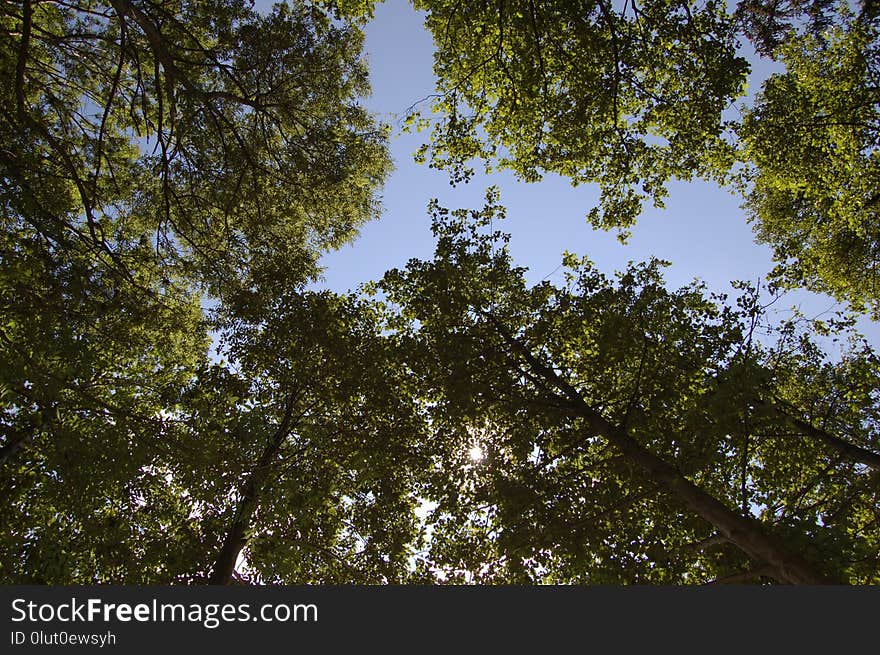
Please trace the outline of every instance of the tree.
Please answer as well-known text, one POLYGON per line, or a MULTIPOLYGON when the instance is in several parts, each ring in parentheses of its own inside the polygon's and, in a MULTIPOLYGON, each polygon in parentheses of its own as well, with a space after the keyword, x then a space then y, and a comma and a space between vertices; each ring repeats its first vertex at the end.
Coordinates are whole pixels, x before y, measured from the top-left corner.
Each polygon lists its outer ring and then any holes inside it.
POLYGON ((184 401, 183 426, 210 449, 194 467, 177 465, 174 476, 186 480, 191 496, 199 505, 203 524, 217 530, 219 546, 212 554, 208 579, 215 584, 228 583, 239 555, 246 553, 247 566, 257 580, 270 583, 389 583, 405 579, 408 559, 419 539, 419 526, 414 513, 417 502, 414 473, 425 467, 426 448, 423 414, 406 376, 405 363, 380 331, 376 307, 353 296, 293 293, 275 300, 272 315, 258 325, 238 325, 228 334, 233 373, 216 366, 207 387, 200 385, 184 401))
POLYGON ((424 575, 483 582, 690 583, 717 580, 765 580, 814 584, 827 581, 876 582, 878 578, 876 508, 878 459, 875 390, 879 369, 865 351, 834 365, 792 325, 773 349, 752 338, 762 316, 753 292, 746 292, 737 308, 728 307, 696 285, 672 293, 663 287, 658 262, 630 266, 613 281, 598 273, 588 261, 568 256, 568 284, 527 286, 523 270, 512 266, 502 235, 483 232, 502 212, 491 194, 486 209, 469 214, 433 207, 438 244, 434 261, 412 261, 404 271, 390 271, 379 285, 397 311, 390 321, 415 354, 411 365, 429 399, 438 457, 427 491, 435 504, 431 550, 422 563, 424 575), (469 461, 468 450, 476 443, 486 455, 481 461, 469 461), (833 400, 852 392, 846 403, 833 400))
POLYGON ((601 186, 602 208, 589 213, 594 227, 627 229, 635 222, 645 196, 660 205, 669 179, 717 176, 733 163, 733 149, 725 138, 729 125, 721 114, 743 91, 748 65, 736 52, 733 24, 722 3, 656 0, 628 2, 618 9, 604 0, 579 1, 466 3, 420 0, 413 5, 429 12, 425 23, 434 35, 439 98, 433 109, 441 114, 422 156, 430 157, 432 165, 451 169, 453 181, 469 178, 468 160, 481 159, 513 170, 523 179, 536 182, 544 173, 559 173, 577 184, 593 181, 601 186))
MULTIPOLYGON (((419 157, 449 171, 453 182, 469 179, 471 159, 511 169, 526 181, 538 181, 544 173, 558 173, 575 183, 599 183, 602 205, 589 211, 592 226, 626 232, 636 221, 646 196, 661 204, 668 180, 700 177, 732 184, 742 195, 758 240, 772 246, 778 265, 772 276, 777 284, 828 293, 858 310, 878 314, 877 257, 877 14, 874 2, 863 3, 857 14, 847 3, 828 0, 742 1, 731 16, 723 4, 679 1, 626 2, 618 9, 605 2, 461 3, 426 0, 413 3, 428 12, 426 24, 435 37, 438 95, 432 109, 439 115, 419 157), (747 37, 759 55, 775 59, 786 71, 770 76, 752 109, 744 109, 742 122, 727 118, 742 92, 750 66, 737 49, 739 35, 747 37)), ((425 129, 433 120, 412 115, 416 125, 425 129)))
POLYGON ((163 447, 161 412, 182 386, 188 384, 206 353, 208 341, 198 299, 162 282, 149 245, 134 244, 125 252, 127 261, 139 261, 137 284, 122 281, 116 270, 102 265, 91 249, 70 234, 56 233, 52 239, 7 214, 0 240, 0 491, 0 575, 4 581, 56 583, 93 581, 96 566, 106 580, 142 581, 164 564, 155 560, 163 552, 161 526, 168 510, 180 504, 160 478, 145 475, 144 470, 163 447), (136 494, 152 501, 150 514, 134 503, 136 494))
POLYGON ((758 54, 775 59, 776 52, 781 45, 792 40, 799 31, 806 31, 815 36, 819 36, 833 21, 832 16, 836 4, 835 0, 742 0, 737 3, 734 17, 758 54))
MULTIPOLYGON (((184 390, 211 388, 217 376, 206 363, 209 331, 253 317, 258 323, 282 292, 297 288, 316 274, 319 254, 352 238, 360 224, 376 215, 375 191, 389 169, 385 131, 358 103, 368 89, 360 27, 342 14, 359 3, 286 3, 260 15, 249 2, 108 0, 57 4, 29 0, 0 8, 0 94, 4 110, 0 119, 0 295, 0 484, 4 491, 0 537, 3 580, 47 583, 113 581, 146 582, 205 579, 215 558, 216 523, 202 519, 191 499, 196 482, 174 473, 188 467, 205 470, 199 446, 224 436, 183 429, 183 418, 197 424, 192 408, 179 405, 184 390), (217 311, 208 316, 202 309, 209 301, 217 311)), ((256 426, 247 447, 255 449, 284 408, 281 397, 277 405, 254 407, 247 420, 256 426)), ((212 407, 220 416, 241 414, 237 403, 212 407)))
MULTIPOLYGON (((372 10, 369 0, 286 4, 261 15, 245 2, 113 0, 60 4, 29 0, 1 9, 0 167, 0 578, 14 583, 135 583, 638 582, 769 581, 799 583, 879 581, 877 356, 854 338, 843 358, 829 359, 812 333, 843 335, 848 325, 769 324, 758 290, 744 286, 735 307, 696 284, 675 292, 664 288, 660 261, 630 266, 613 280, 569 254, 567 285, 529 285, 504 248, 504 235, 484 233, 504 213, 493 193, 482 212, 450 212, 433 204, 437 256, 391 272, 369 289, 379 298, 305 291, 321 252, 344 241, 376 211, 374 194, 388 168, 384 131, 357 103, 366 88, 359 27, 372 10), (415 508, 436 506, 422 522, 415 508)), ((448 115, 436 134, 435 162, 461 166, 474 154, 497 156, 529 179, 549 169, 605 184, 605 220, 626 227, 641 203, 633 184, 658 200, 669 177, 723 172, 733 159, 719 112, 740 89, 745 64, 733 52, 732 22, 719 6, 656 2, 614 10, 600 4, 460 5, 426 2, 434 35, 448 35, 438 56, 448 115)), ((772 128, 781 100, 768 91, 743 128, 756 194, 788 188, 757 134, 772 128)), ((846 37, 830 63, 860 61, 846 37)), ((784 38, 783 54, 823 35, 784 38)), ((842 187, 839 162, 820 174, 842 187)), ((819 82, 792 79, 794 92, 819 82)))
MULTIPOLYGON (((258 325, 229 327, 228 362, 204 363, 185 382, 163 388, 154 415, 140 418, 131 411, 98 415, 95 407, 59 407, 42 440, 4 469, 3 531, 0 535, 5 581, 23 583, 229 583, 243 581, 267 583, 386 583, 404 580, 422 533, 414 512, 418 504, 415 472, 427 467, 423 414, 406 376, 405 364, 379 330, 377 308, 352 296, 295 292, 275 301, 273 317, 258 325)), ((161 376, 140 371, 124 359, 120 365, 158 386, 161 376)), ((142 391, 135 407, 142 409, 150 398, 142 391)))
POLYGON ((780 46, 776 57, 787 66, 784 73, 774 74, 765 83, 753 109, 745 114, 741 132, 745 158, 750 166, 746 206, 759 241, 772 245, 778 265, 773 274, 780 284, 828 293, 860 310, 880 316, 880 293, 877 280, 880 261, 880 233, 878 227, 880 165, 877 144, 880 133, 880 106, 878 88, 878 22, 857 18, 845 7, 839 7, 834 24, 819 34, 807 33, 780 46))
POLYGON ((243 0, 151 3, 133 0, 87 1, 61 5, 31 1, 4 5, 2 23, 5 34, 0 59, 4 113, 1 122, 4 205, 8 215, 18 216, 49 239, 60 232, 76 237, 123 276, 136 278, 123 245, 125 239, 151 239, 163 269, 177 272, 228 304, 255 286, 296 284, 314 273, 317 255, 350 239, 358 226, 376 214, 374 193, 389 168, 384 131, 357 102, 368 90, 366 70, 360 58, 362 33, 347 20, 334 21, 319 6, 298 2, 278 5, 264 16, 243 0))

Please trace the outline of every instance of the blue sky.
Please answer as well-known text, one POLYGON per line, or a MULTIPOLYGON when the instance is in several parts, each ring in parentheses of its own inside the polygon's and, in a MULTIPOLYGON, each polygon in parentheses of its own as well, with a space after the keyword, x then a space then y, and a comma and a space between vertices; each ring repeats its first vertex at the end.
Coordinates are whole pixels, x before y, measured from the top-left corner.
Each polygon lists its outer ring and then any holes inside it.
MULTIPOLYGON (((448 208, 481 208, 487 186, 498 186, 509 217, 499 228, 511 234, 510 250, 517 265, 529 267, 531 280, 561 280, 560 259, 564 250, 591 258, 606 275, 625 267, 628 260, 641 261, 653 256, 673 262, 665 276, 671 288, 686 284, 695 278, 704 280, 712 291, 729 292, 729 280, 762 280, 773 267, 770 248, 756 244, 737 197, 711 182, 672 183, 664 210, 647 207, 626 245, 619 243, 614 232, 595 231, 586 223, 585 215, 597 202, 596 188, 591 185, 572 188, 568 181, 553 175, 538 183, 524 184, 505 172, 474 176, 468 184, 450 187, 446 173, 414 163, 412 155, 428 134, 402 134, 400 121, 408 107, 434 92, 431 37, 424 27, 422 17, 404 0, 389 0, 377 6, 375 20, 366 27, 366 48, 374 94, 365 104, 381 118, 395 127, 391 145, 395 169, 382 192, 383 216, 363 227, 359 240, 321 259, 325 270, 322 286, 342 292, 379 277, 390 268, 403 266, 411 257, 430 258, 434 248, 426 206, 432 197, 448 208)), ((810 317, 837 307, 832 299, 805 292, 791 292, 773 308, 783 313, 796 304, 810 317)), ((865 320, 859 325, 875 344, 880 343, 880 326, 865 320)), ((766 65, 754 74, 749 87, 758 88, 766 65)))

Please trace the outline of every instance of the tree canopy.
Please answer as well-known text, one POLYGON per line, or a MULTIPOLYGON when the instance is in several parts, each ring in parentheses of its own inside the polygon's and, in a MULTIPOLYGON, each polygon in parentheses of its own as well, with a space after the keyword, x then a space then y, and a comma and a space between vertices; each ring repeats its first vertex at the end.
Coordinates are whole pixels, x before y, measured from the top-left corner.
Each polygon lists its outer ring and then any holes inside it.
POLYGON ((469 159, 484 159, 512 169, 525 179, 535 181, 548 171, 566 176, 574 183, 597 182, 602 190, 602 208, 590 211, 595 226, 629 228, 635 221, 645 195, 660 203, 669 179, 722 174, 732 162, 733 151, 725 136, 728 123, 721 114, 743 91, 748 65, 735 49, 733 23, 722 3, 669 2, 665 0, 625 3, 622 10, 603 0, 591 1, 464 3, 424 1, 413 3, 428 12, 426 24, 434 35, 437 51, 435 63, 440 99, 433 108, 441 114, 426 152, 435 166, 450 168, 453 179, 467 179, 469 159))
POLYGON ((525 180, 536 181, 549 172, 566 176, 573 184, 598 183, 602 205, 588 212, 592 226, 629 233, 647 197, 661 205, 670 180, 712 179, 743 192, 744 204, 759 240, 772 246, 779 265, 773 274, 776 283, 828 293, 876 316, 880 302, 876 281, 877 251, 877 50, 878 16, 873 2, 854 12, 845 1, 741 2, 731 12, 724 3, 654 0, 613 4, 597 1, 461 3, 424 0, 414 4, 427 12, 426 24, 434 36, 438 97, 430 115, 410 117, 420 127, 434 126, 420 156, 449 171, 452 181, 467 180, 475 161, 510 169, 525 180), (750 69, 743 43, 785 67, 767 79, 753 106, 741 106, 750 69))
POLYGON ((433 208, 438 244, 434 261, 412 261, 405 270, 389 271, 380 285, 402 321, 397 329, 412 355, 414 375, 425 385, 439 460, 426 493, 435 504, 432 547, 420 565, 453 579, 483 582, 691 583, 733 579, 815 584, 828 581, 878 582, 876 402, 878 359, 868 347, 857 342, 841 361, 832 363, 810 337, 792 325, 769 325, 755 289, 746 288, 733 308, 698 285, 669 292, 662 283, 660 262, 634 264, 610 280, 585 260, 569 255, 567 283, 559 288, 547 282, 529 286, 504 247, 504 234, 487 232, 500 211, 492 196, 484 211, 472 213, 433 208), (773 329, 777 339, 763 346, 754 335, 757 329, 773 329), (485 457, 468 463, 467 449, 476 444, 485 457))
POLYGON ((313 273, 318 254, 351 238, 359 225, 376 215, 375 191, 389 169, 384 130, 357 102, 368 89, 366 68, 361 58, 362 33, 355 25, 333 19, 318 7, 298 2, 279 5, 263 15, 246 2, 113 2, 62 3, 28 2, 4 5, 2 67, 2 124, 5 214, 23 221, 51 241, 60 235, 82 241, 119 274, 138 280, 127 250, 137 244, 154 244, 157 262, 170 278, 179 274, 228 303, 256 287, 295 285, 313 273))
POLYGON ((773 245, 779 265, 775 274, 784 284, 829 293, 876 317, 880 308, 877 277, 880 248, 878 224, 880 154, 876 151, 880 129, 878 22, 861 20, 842 7, 835 22, 817 35, 811 33, 785 43, 775 52, 785 65, 785 72, 773 75, 765 82, 754 107, 745 114, 742 132, 745 154, 753 169, 746 204, 759 240, 773 245))
MULTIPOLYGON (((129 580, 164 581, 210 574, 209 513, 186 500, 191 492, 174 471, 202 468, 197 457, 213 428, 174 438, 199 413, 179 398, 201 398, 193 389, 234 384, 208 366, 210 332, 231 324, 258 323, 283 291, 297 288, 315 276, 318 256, 352 238, 361 224, 377 214, 376 192, 389 169, 385 128, 359 105, 368 88, 360 28, 332 7, 292 1, 258 13, 250 2, 99 2, 53 3, 31 1, 3 4, 0 55, 2 201, 2 423, 4 575, 7 579, 44 582, 129 580), (166 530, 180 538, 178 549, 167 547, 166 530)), ((260 415, 264 424, 247 445, 253 450, 288 405, 262 410, 259 400, 242 395, 252 422, 260 415)), ((247 493, 231 482, 210 509, 247 493)), ((235 471, 228 443, 222 447, 228 481, 235 471)), ((222 416, 240 413, 236 403, 215 407, 222 416)), ((291 417, 306 410, 290 405, 291 417)))
POLYGON ((603 204, 589 212, 595 227, 632 229, 646 198, 660 204, 671 179, 712 178, 741 192, 759 239, 774 246, 779 265, 770 288, 735 282, 737 298, 714 294, 700 283, 670 290, 656 258, 606 276, 581 254, 564 254, 565 281, 530 283, 507 249, 500 194, 491 188, 481 209, 451 209, 429 203, 436 251, 344 295, 314 288, 320 256, 354 238, 361 224, 378 216, 380 188, 389 171, 388 128, 362 106, 369 88, 362 32, 374 9, 371 0, 292 1, 259 10, 247 0, 26 0, 0 8, 0 580, 7 583, 280 584, 472 583, 683 584, 715 582, 880 584, 880 360, 847 313, 828 321, 778 320, 768 311, 781 285, 827 292, 876 317, 877 103, 876 9, 868 2, 857 12, 830 2, 742 3, 735 9, 710 1, 458 3, 416 0, 436 41, 437 113, 413 120, 435 126, 420 156, 465 182, 475 157, 535 182, 550 171, 601 186, 603 204), (728 111, 744 91, 749 65, 737 43, 740 35, 781 66, 738 120, 728 111))

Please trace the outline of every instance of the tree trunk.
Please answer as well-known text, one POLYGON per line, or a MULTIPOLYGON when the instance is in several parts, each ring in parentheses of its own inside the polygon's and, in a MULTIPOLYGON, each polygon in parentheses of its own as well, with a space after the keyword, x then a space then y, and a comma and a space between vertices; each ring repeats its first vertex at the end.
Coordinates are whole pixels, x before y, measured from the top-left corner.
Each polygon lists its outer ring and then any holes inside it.
POLYGON ((254 514, 259 505, 260 495, 273 463, 291 429, 291 422, 294 402, 290 400, 278 429, 262 453, 255 467, 242 487, 241 496, 235 516, 228 530, 208 580, 211 585, 228 585, 232 579, 238 557, 247 542, 247 532, 254 514))
POLYGON ((604 437, 622 452, 628 460, 646 472, 693 511, 711 524, 729 541, 757 561, 766 563, 773 568, 774 576, 781 582, 796 584, 835 584, 832 580, 817 570, 803 558, 790 550, 778 539, 766 533, 759 522, 733 511, 720 501, 691 482, 675 467, 646 449, 623 430, 613 425, 591 410, 581 398, 578 413, 585 418, 592 431, 604 437))
POLYGON ((674 466, 646 449, 623 429, 612 424, 589 406, 577 390, 551 368, 539 361, 535 355, 508 332, 495 317, 488 313, 487 316, 508 344, 519 353, 534 372, 563 394, 562 401, 577 415, 586 420, 592 434, 600 435, 619 450, 627 460, 641 469, 698 515, 715 527, 721 535, 755 560, 772 568, 773 576, 780 582, 795 584, 836 584, 829 578, 775 537, 766 533, 759 522, 733 511, 716 498, 691 482, 674 466))

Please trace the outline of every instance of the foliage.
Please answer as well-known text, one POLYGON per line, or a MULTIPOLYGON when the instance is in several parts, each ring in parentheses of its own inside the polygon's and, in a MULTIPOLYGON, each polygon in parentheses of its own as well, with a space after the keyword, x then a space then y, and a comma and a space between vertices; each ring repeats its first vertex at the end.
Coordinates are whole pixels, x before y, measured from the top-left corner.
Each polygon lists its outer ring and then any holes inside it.
MULTIPOLYGON (((696 283, 675 291, 665 288, 660 261, 633 264, 610 278, 576 255, 565 255, 566 283, 530 285, 505 248, 508 236, 490 230, 505 212, 493 190, 482 210, 452 212, 433 202, 436 257, 388 273, 364 293, 306 292, 321 253, 350 239, 377 210, 376 191, 389 170, 385 130, 358 103, 368 89, 360 33, 375 4, 365 0, 290 2, 261 13, 245 0, 83 0, 70 5, 27 0, 0 8, 0 208, 0 579, 12 583, 525 583, 880 582, 878 397, 880 361, 869 346, 847 332, 853 322, 771 324, 761 290, 742 284, 735 304, 696 283), (843 357, 830 358, 822 339, 849 339, 843 357)), ((871 11, 831 16, 825 3, 773 5, 762 33, 755 2, 740 10, 788 70, 771 78, 733 143, 721 112, 741 92, 747 64, 734 52, 736 23, 721 4, 655 1, 616 9, 604 2, 452 3, 419 0, 438 43, 442 122, 435 128, 431 159, 466 180, 468 160, 485 157, 533 181, 549 171, 603 186, 604 200, 596 225, 630 227, 645 195, 659 203, 670 178, 726 175, 740 145, 753 220, 781 259, 780 282, 811 285, 874 309, 875 37, 871 11), (804 28, 796 22, 815 8, 816 21, 804 28)))
POLYGON ((3 106, 11 109, 0 118, 5 208, 37 230, 50 236, 61 231, 78 237, 113 266, 125 272, 131 267, 117 243, 117 233, 152 240, 163 267, 180 273, 229 303, 254 286, 296 284, 314 273, 319 254, 350 239, 359 225, 376 214, 374 191, 388 170, 384 131, 357 102, 368 89, 366 69, 360 57, 363 36, 357 26, 330 17, 317 7, 298 2, 279 5, 263 16, 244 0, 183 2, 86 1, 62 5, 29 1, 4 5, 2 23, 5 34, 0 52, 3 106))
POLYGON ((734 15, 741 29, 757 52, 763 56, 774 58, 777 50, 783 44, 794 39, 798 31, 807 32, 814 36, 818 36, 832 24, 836 0, 742 0, 737 3, 734 15))
MULTIPOLYGON (((414 512, 416 502, 413 472, 423 467, 422 418, 402 362, 380 332, 376 308, 352 296, 292 293, 276 300, 269 318, 257 325, 239 325, 228 334, 229 363, 210 367, 180 398, 176 438, 181 443, 200 443, 196 458, 175 458, 166 465, 198 511, 208 552, 214 556, 237 522, 246 523, 244 555, 251 578, 266 583, 375 583, 400 581, 407 571, 406 561, 420 535, 414 512), (253 506, 247 506, 248 484, 252 486, 253 506)), ((189 571, 195 580, 206 580, 216 562, 208 561, 189 571)))
MULTIPOLYGON (((205 365, 157 389, 116 378, 108 381, 110 400, 97 397, 92 406, 65 403, 69 390, 53 407, 53 414, 28 447, 4 467, 4 580, 47 583, 131 582, 150 583, 231 581, 232 570, 214 580, 226 540, 240 540, 231 560, 245 579, 267 583, 371 583, 399 581, 407 575, 407 562, 421 535, 414 513, 417 502, 413 472, 424 468, 421 412, 399 359, 378 329, 376 309, 354 298, 320 294, 293 294, 278 302, 276 318, 251 328, 238 327, 228 341, 232 361, 205 365), (130 385, 133 399, 119 398, 130 385), (152 405, 153 415, 140 416, 152 405)), ((158 386, 169 371, 143 371, 120 357, 122 371, 158 386)), ((17 423, 37 420, 17 407, 17 423)), ((89 392, 96 395, 105 389, 90 383, 89 392)), ((47 393, 40 379, 33 387, 47 393)))
POLYGON ((623 3, 619 9, 602 0, 587 2, 463 3, 422 0, 413 5, 427 11, 426 25, 434 36, 438 96, 431 117, 411 116, 411 124, 423 129, 434 123, 430 140, 416 156, 450 172, 452 183, 470 179, 472 160, 511 169, 525 181, 537 181, 546 173, 562 174, 574 184, 597 183, 601 192, 600 207, 590 210, 589 219, 594 227, 619 229, 624 238, 637 219, 646 197, 661 205, 668 180, 700 177, 730 183, 742 194, 758 240, 772 246, 778 265, 772 276, 776 283, 830 294, 859 311, 878 312, 877 269, 877 13, 875 3, 867 1, 856 14, 847 3, 830 0, 742 1, 730 16, 724 4, 665 0, 623 3), (738 36, 745 36, 759 54, 775 59, 785 70, 768 78, 753 108, 741 110, 743 121, 734 120, 734 101, 743 94, 750 66, 738 51, 738 36))
POLYGON ((57 583, 108 580, 146 581, 174 564, 165 560, 164 527, 181 502, 159 477, 147 473, 151 461, 164 448, 162 410, 190 379, 207 350, 207 339, 198 300, 163 286, 160 274, 149 263, 153 255, 149 246, 132 249, 126 257, 144 260, 136 287, 101 265, 81 242, 71 239, 48 248, 43 237, 27 226, 11 231, 8 223, 2 237, 2 266, 0 270, 0 410, 0 486, 4 500, 0 509, 0 575, 7 582, 57 583), (144 511, 143 499, 150 499, 150 512, 144 511))
POLYGON ((805 554, 810 568, 852 582, 877 582, 877 471, 815 439, 808 426, 835 431, 877 458, 876 388, 878 371, 869 351, 855 352, 842 363, 832 365, 808 337, 784 326, 778 347, 760 346, 753 333, 764 319, 754 291, 746 289, 735 309, 695 285, 672 293, 663 287, 658 262, 630 266, 613 280, 596 271, 588 261, 568 256, 568 282, 560 288, 545 282, 529 287, 504 248, 504 235, 484 233, 499 210, 492 195, 485 210, 470 214, 433 207, 438 244, 434 261, 412 261, 405 270, 390 271, 379 285, 397 310, 391 320, 416 354, 412 366, 429 399, 436 454, 427 497, 435 503, 431 549, 421 564, 426 575, 440 575, 451 581, 591 583, 689 583, 731 578, 786 580, 785 566, 756 557, 735 533, 727 533, 712 501, 743 518, 745 528, 780 545, 785 558, 805 554), (486 453, 482 461, 468 461, 467 451, 475 443, 486 453), (853 402, 832 401, 849 393, 853 402), (685 488, 691 482, 702 496, 685 488))
POLYGON ((537 181, 544 173, 559 173, 577 184, 596 181, 602 190, 602 207, 589 213, 594 226, 628 228, 635 222, 645 195, 660 205, 669 179, 713 176, 728 169, 734 154, 724 135, 728 126, 721 113, 742 92, 748 65, 735 51, 733 26, 722 3, 659 0, 625 3, 620 10, 604 0, 585 1, 467 3, 421 0, 413 5, 429 12, 426 22, 436 44, 435 67, 440 97, 434 108, 441 117, 422 156, 431 158, 432 166, 449 168, 454 182, 469 178, 468 160, 479 159, 510 168, 527 181, 537 181))
POLYGON ((837 23, 819 36, 807 35, 783 45, 778 51, 779 60, 786 65, 785 72, 773 75, 765 83, 754 108, 743 117, 742 137, 747 161, 753 166, 747 204, 759 240, 772 245, 778 265, 774 276, 785 285, 826 292, 876 317, 880 311, 880 293, 877 280, 880 261, 880 233, 877 228, 880 204, 880 157, 876 148, 880 132, 880 106, 877 93, 878 57, 878 23, 861 21, 842 9, 837 23))
MULTIPOLYGON (((389 169, 385 131, 358 103, 368 88, 360 27, 340 15, 334 17, 317 5, 293 1, 261 14, 247 1, 149 2, 123 0, 46 3, 4 3, 0 15, 0 94, 4 109, 0 118, 0 298, 0 484, 4 492, 0 538, 3 580, 21 582, 160 582, 205 579, 217 557, 213 541, 238 483, 228 485, 207 510, 193 501, 205 481, 193 479, 193 471, 228 466, 225 480, 235 473, 232 444, 208 450, 216 459, 206 462, 204 445, 228 436, 198 424, 198 398, 233 383, 207 365, 208 329, 262 315, 280 295, 314 277, 319 254, 352 238, 358 226, 376 214, 375 191, 389 169), (218 310, 210 323, 202 313, 206 300, 218 310)), ((278 399, 257 391, 245 420, 256 426, 247 447, 255 449, 282 406, 263 406, 278 399)), ((243 411, 223 393, 211 410, 228 421, 243 411)))

